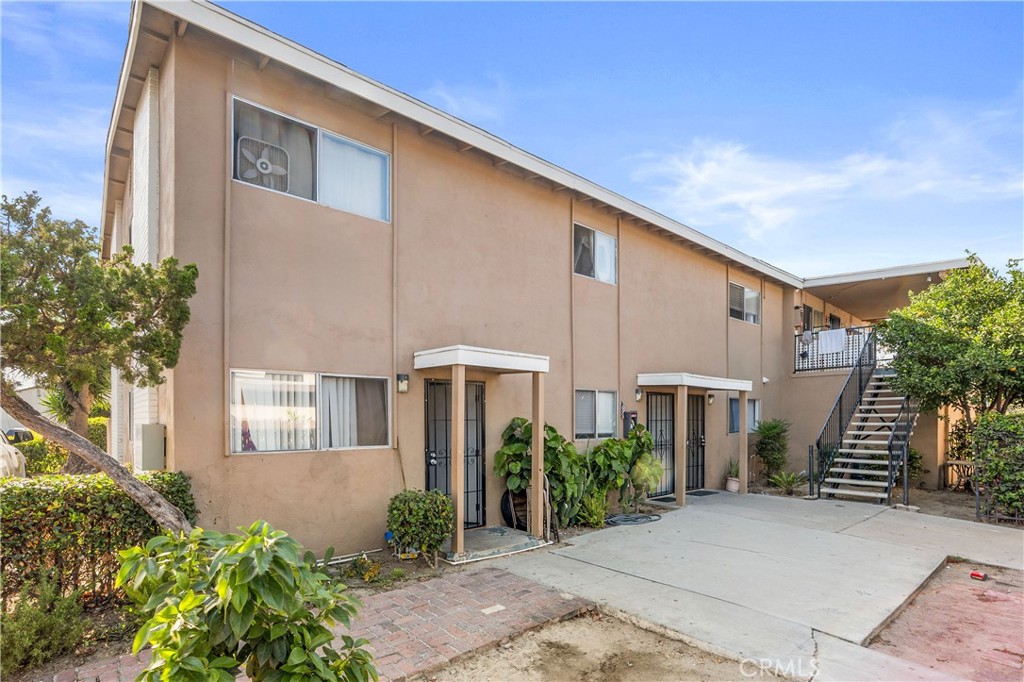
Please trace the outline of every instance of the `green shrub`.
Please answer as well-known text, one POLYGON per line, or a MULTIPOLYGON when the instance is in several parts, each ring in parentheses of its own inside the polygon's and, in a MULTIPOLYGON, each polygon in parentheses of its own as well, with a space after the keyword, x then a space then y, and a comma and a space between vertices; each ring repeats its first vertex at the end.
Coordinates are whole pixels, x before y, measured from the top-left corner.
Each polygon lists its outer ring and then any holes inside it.
POLYGON ((246 675, 255 682, 292 680, 353 681, 378 679, 370 654, 363 648, 368 642, 345 635, 335 639, 328 627, 339 623, 348 627, 360 602, 344 593, 346 588, 315 568, 316 559, 285 533, 260 520, 238 535, 195 529, 190 535, 157 535, 144 545, 120 552, 123 563, 116 580, 149 618, 134 637, 133 654, 149 644, 154 652, 150 664, 137 679, 146 682, 165 680, 234 682, 233 669, 244 666, 246 675), (340 643, 341 653, 332 648, 340 643))
POLYGON ((451 536, 454 526, 454 508, 450 497, 438 490, 425 491, 413 490, 405 490, 392 497, 388 506, 388 528, 393 536, 393 541, 399 550, 414 549, 422 553, 429 564, 436 568, 438 554, 445 541, 451 536))
POLYGON ((0 616, 2 620, 2 637, 0 641, 0 672, 5 676, 12 675, 22 670, 36 668, 60 655, 71 652, 80 641, 86 630, 88 622, 83 616, 77 593, 64 598, 50 581, 43 579, 25 584, 19 592, 13 610, 0 616))
MULTIPOLYGON (((53 581, 58 595, 67 596, 81 589, 99 596, 112 593, 119 564, 118 552, 143 542, 160 531, 151 517, 104 474, 70 476, 49 475, 23 479, 8 479, 0 483, 0 532, 4 541, 0 550, 0 572, 2 576, 2 596, 4 604, 33 576, 47 574, 53 581)), ((188 477, 178 472, 153 472, 138 477, 182 510, 191 523, 196 521, 196 509, 188 477)))
POLYGON ((784 494, 790 496, 794 495, 796 488, 801 485, 807 482, 806 474, 803 472, 780 472, 771 476, 769 481, 772 486, 780 488, 784 494))
POLYGON ((29 477, 43 474, 59 474, 66 463, 68 456, 68 450, 40 438, 36 438, 30 441, 19 443, 15 445, 26 457, 26 472, 29 477))
POLYGON ((788 452, 788 436, 790 428, 789 422, 781 419, 771 419, 760 422, 754 431, 757 439, 754 445, 755 454, 761 459, 765 469, 765 475, 769 480, 785 466, 788 452))
POLYGON ((660 482, 664 473, 662 463, 649 452, 644 452, 635 461, 630 471, 630 480, 634 492, 631 501, 635 511, 639 511, 639 505, 660 482))
MULTIPOLYGON (((552 504, 559 527, 566 527, 576 518, 584 491, 584 474, 583 463, 573 443, 568 441, 553 427, 545 424, 545 437, 544 469, 548 479, 552 504)), ((512 493, 523 492, 530 483, 532 467, 532 424, 524 418, 516 416, 502 434, 503 446, 494 454, 494 474, 507 478, 507 486, 512 493)))
POLYGON ((596 487, 592 487, 587 490, 582 499, 577 519, 578 523, 582 525, 594 528, 603 528, 608 510, 608 498, 607 491, 596 487))
MULTIPOLYGON (((68 458, 68 452, 65 448, 50 442, 43 438, 39 437, 32 440, 14 445, 26 456, 26 475, 33 476, 44 474, 60 474, 68 458)), ((101 449, 106 450, 107 446, 107 424, 109 420, 105 417, 93 417, 88 419, 88 440, 101 449)))
POLYGON ((1024 519, 1024 413, 1009 414, 987 413, 979 418, 973 436, 975 451, 975 482, 985 502, 983 511, 986 515, 1024 519))
POLYGON ((739 461, 730 459, 727 466, 726 476, 729 478, 738 479, 740 475, 740 470, 739 461))
POLYGON ((106 451, 107 447, 107 430, 108 418, 104 417, 90 417, 88 420, 88 440, 101 449, 106 451))
POLYGON ((947 459, 954 460, 969 461, 973 460, 975 454, 971 430, 966 419, 960 419, 950 427, 947 451, 947 459))

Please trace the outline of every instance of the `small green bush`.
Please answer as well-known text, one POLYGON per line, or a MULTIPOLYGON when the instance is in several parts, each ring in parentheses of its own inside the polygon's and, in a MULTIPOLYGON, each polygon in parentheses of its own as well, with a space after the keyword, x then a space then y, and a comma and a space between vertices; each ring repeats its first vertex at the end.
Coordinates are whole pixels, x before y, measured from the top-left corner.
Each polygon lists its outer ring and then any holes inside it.
POLYGON ((772 476, 779 473, 785 465, 788 452, 788 437, 791 424, 783 419, 769 419, 759 423, 754 432, 757 437, 754 447, 755 453, 761 460, 764 466, 766 476, 770 481, 772 476))
POLYGON ((952 460, 969 461, 973 460, 975 455, 972 434, 972 432, 966 419, 960 419, 951 426, 949 432, 947 452, 947 459, 952 460))
POLYGON ((975 451, 975 482, 985 502, 983 513, 990 516, 1024 519, 1024 413, 1009 414, 987 413, 979 418, 973 436, 975 451))
MULTIPOLYGON (((42 474, 60 474, 67 461, 69 453, 65 448, 50 442, 43 438, 38 437, 32 440, 14 445, 26 456, 26 472, 28 476, 34 476, 42 474)), ((108 417, 93 417, 88 419, 88 440, 101 449, 106 450, 107 446, 107 429, 108 417)))
MULTIPOLYGON (((81 589, 99 597, 112 593, 119 565, 118 552, 141 543, 160 531, 152 518, 105 474, 89 475, 47 475, 21 479, 8 479, 0 483, 0 532, 4 541, 0 552, 0 573, 2 577, 2 597, 4 604, 35 576, 43 574, 50 576, 59 595, 67 596, 81 589)), ((196 518, 196 508, 188 478, 180 472, 155 472, 138 476, 180 509, 193 524, 196 518)))
POLYGON ((634 492, 632 503, 635 511, 639 511, 639 505, 660 482, 664 473, 662 463, 649 452, 645 452, 638 457, 630 471, 630 478, 634 492))
POLYGON ((603 528, 608 510, 608 498, 607 491, 596 487, 592 487, 587 490, 582 499, 577 519, 578 523, 582 525, 594 528, 603 528))
POLYGON ((26 472, 28 476, 35 476, 43 474, 59 474, 66 463, 68 456, 68 451, 41 438, 14 444, 24 455, 26 459, 26 472))
POLYGON ((454 526, 454 508, 450 497, 438 490, 425 491, 413 490, 405 490, 392 497, 388 506, 388 528, 393 536, 393 542, 400 551, 410 548, 420 551, 431 566, 436 568, 438 554, 445 541, 451 536, 454 526))
POLYGON ((316 558, 285 533, 259 520, 241 534, 224 534, 196 529, 187 536, 167 534, 151 538, 145 545, 120 552, 123 563, 116 580, 149 618, 141 627, 133 642, 133 654, 147 645, 152 646, 152 661, 137 679, 143 682, 166 680, 204 682, 234 682, 233 670, 244 665, 246 675, 255 682, 313 681, 332 682, 354 682, 379 679, 370 655, 364 648, 367 642, 344 635, 336 639, 328 627, 339 623, 348 627, 355 616, 360 602, 345 593, 346 587, 316 569, 316 558))
POLYGON ((0 616, 2 620, 2 637, 0 641, 0 671, 5 677, 26 669, 37 668, 58 656, 73 651, 85 633, 89 622, 83 617, 78 592, 64 598, 50 581, 43 579, 25 584, 19 592, 13 610, 0 616))
POLYGON ((101 449, 106 451, 107 447, 107 430, 108 418, 104 417, 90 417, 88 420, 88 440, 101 449))
POLYGON ((771 476, 769 481, 772 486, 780 488, 786 496, 793 496, 797 487, 807 482, 806 474, 803 472, 780 472, 771 476))

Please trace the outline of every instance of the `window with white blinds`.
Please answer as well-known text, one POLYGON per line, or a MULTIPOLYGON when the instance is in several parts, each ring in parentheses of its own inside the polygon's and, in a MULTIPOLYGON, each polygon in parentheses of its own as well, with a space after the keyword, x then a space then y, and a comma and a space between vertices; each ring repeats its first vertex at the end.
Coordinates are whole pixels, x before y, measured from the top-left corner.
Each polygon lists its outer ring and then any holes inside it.
POLYGON ((756 324, 760 324, 760 292, 734 283, 729 283, 729 314, 732 318, 756 324))
POLYGON ((617 394, 613 391, 576 390, 575 435, 576 439, 585 438, 599 438, 614 437, 616 433, 617 394))

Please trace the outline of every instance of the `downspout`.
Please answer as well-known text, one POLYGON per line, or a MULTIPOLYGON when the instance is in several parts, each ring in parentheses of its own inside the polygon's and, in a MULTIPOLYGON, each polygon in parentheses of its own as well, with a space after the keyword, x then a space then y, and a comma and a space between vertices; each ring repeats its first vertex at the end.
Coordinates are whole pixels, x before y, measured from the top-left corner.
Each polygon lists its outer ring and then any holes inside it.
POLYGON ((392 397, 392 448, 397 456, 403 491, 407 486, 407 481, 404 461, 399 444, 399 438, 397 400, 397 375, 399 364, 398 320, 398 253, 397 184, 395 180, 397 175, 398 145, 398 123, 392 121, 392 158, 390 184, 391 194, 392 269, 392 338, 393 342, 392 397))
POLYGON ((230 274, 231 234, 231 200, 233 177, 232 164, 233 140, 233 98, 235 66, 235 60, 231 59, 226 86, 226 130, 230 131, 226 138, 226 157, 228 166, 222 176, 225 180, 222 273, 223 304, 222 309, 222 374, 225 417, 224 422, 224 456, 229 457, 231 452, 230 419, 230 360, 229 356, 230 346, 230 301, 231 297, 230 274))

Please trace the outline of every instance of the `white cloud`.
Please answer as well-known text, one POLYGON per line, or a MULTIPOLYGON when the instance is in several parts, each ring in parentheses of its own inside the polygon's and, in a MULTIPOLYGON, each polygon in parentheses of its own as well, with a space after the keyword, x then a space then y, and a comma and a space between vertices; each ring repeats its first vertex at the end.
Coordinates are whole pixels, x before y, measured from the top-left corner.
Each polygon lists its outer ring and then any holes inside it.
POLYGON ((466 121, 474 123, 499 121, 503 119, 513 104, 513 96, 505 81, 500 76, 491 74, 489 78, 489 83, 485 85, 450 85, 438 80, 426 93, 426 99, 445 111, 466 121))
POLYGON ((837 159, 815 160, 761 154, 738 142, 698 138, 683 150, 643 155, 632 179, 653 188, 658 208, 699 229, 720 226, 740 229, 747 239, 759 242, 826 211, 833 213, 845 205, 927 198, 959 203, 1020 198, 1024 187, 1020 149, 1020 110, 999 109, 961 117, 947 111, 929 110, 915 116, 905 115, 882 132, 879 149, 857 150, 837 159))

